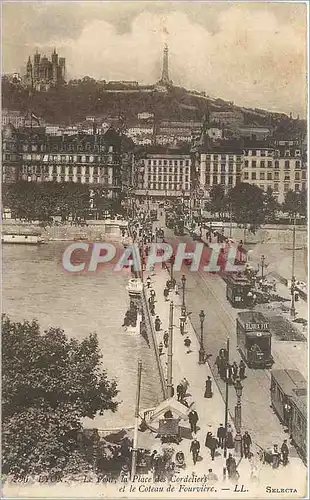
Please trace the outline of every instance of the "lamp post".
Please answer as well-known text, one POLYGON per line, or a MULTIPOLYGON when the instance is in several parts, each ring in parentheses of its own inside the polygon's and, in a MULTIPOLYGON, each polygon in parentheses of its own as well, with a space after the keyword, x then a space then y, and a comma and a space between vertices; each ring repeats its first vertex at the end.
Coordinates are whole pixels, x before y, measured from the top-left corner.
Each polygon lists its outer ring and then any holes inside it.
POLYGON ((175 258, 173 254, 170 259, 171 264, 170 273, 170 279, 171 285, 172 287, 173 277, 173 264, 174 266, 175 258))
POLYGON ((295 256, 296 236, 296 229, 295 225, 296 221, 296 218, 294 218, 293 234, 293 238, 292 259, 292 270, 291 291, 291 298, 292 296, 291 303, 290 314, 293 319, 295 319, 296 314, 295 303, 295 256))
POLYGON ((267 266, 265 263, 265 259, 266 259, 264 255, 262 255, 261 258, 261 262, 260 266, 258 263, 258 271, 260 267, 261 269, 261 278, 263 281, 264 277, 264 269, 268 267, 267 266))
POLYGON ((185 302, 185 290, 186 278, 184 274, 183 274, 181 279, 182 285, 182 310, 186 311, 185 302))
POLYGON ((237 402, 235 408, 235 426, 236 430, 235 443, 235 452, 237 456, 242 457, 243 453, 242 452, 242 445, 241 426, 242 422, 241 411, 241 400, 243 387, 239 378, 235 383, 235 389, 237 398, 237 402))
POLYGON ((201 310, 199 315, 200 321, 200 339, 199 358, 199 364, 204 364, 205 362, 205 352, 203 344, 203 326, 205 318, 205 314, 203 310, 201 310))

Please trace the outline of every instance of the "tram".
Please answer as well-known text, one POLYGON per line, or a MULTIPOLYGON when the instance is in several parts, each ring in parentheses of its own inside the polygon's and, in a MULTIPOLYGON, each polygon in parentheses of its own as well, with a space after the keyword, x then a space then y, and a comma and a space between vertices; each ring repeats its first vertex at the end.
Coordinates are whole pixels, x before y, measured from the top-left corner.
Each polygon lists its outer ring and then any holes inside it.
POLYGON ((271 371, 271 383, 270 387, 271 405, 280 420, 288 429, 291 438, 293 442, 304 461, 306 461, 307 455, 307 383, 305 379, 298 370, 279 369, 271 371))
POLYGON ((249 301, 248 294, 251 290, 252 285, 248 279, 243 276, 238 275, 234 274, 236 275, 231 275, 227 277, 226 286, 226 297, 233 307, 238 308, 243 308, 247 306, 249 301))
POLYGON ((274 362, 271 352, 271 338, 272 336, 269 329, 269 324, 262 313, 256 311, 238 312, 236 323, 237 339, 237 347, 242 357, 250 368, 262 368, 260 369, 270 368, 274 362))

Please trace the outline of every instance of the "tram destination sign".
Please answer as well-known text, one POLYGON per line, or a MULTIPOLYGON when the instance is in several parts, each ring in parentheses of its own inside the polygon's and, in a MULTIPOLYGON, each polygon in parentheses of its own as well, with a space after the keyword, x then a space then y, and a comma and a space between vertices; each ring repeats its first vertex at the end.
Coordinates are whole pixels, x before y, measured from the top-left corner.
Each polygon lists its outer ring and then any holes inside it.
POLYGON ((247 322, 249 323, 245 323, 245 330, 248 331, 269 331, 269 323, 253 323, 247 322))

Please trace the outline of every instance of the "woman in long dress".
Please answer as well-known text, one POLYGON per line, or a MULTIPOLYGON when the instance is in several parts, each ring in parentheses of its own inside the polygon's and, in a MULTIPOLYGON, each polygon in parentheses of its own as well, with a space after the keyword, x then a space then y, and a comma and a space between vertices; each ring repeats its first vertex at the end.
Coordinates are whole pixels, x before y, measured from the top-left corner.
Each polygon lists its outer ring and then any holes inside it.
POLYGON ((229 449, 233 449, 234 447, 233 431, 231 425, 229 424, 227 428, 226 441, 226 447, 229 449))
POLYGON ((212 381, 210 376, 209 375, 205 383, 205 389, 204 398, 212 398, 213 393, 212 392, 212 381))

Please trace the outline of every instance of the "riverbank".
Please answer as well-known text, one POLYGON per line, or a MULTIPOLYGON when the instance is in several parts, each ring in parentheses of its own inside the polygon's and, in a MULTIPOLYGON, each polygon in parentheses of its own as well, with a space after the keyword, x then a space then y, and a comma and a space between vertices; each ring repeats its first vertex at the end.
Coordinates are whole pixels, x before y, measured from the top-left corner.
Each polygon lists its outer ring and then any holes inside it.
POLYGON ((43 227, 38 221, 32 223, 19 221, 13 219, 3 220, 2 229, 2 234, 21 234, 26 233, 31 235, 36 234, 40 231, 43 242, 54 241, 76 241, 82 240, 101 241, 105 240, 112 241, 120 241, 122 237, 122 230, 127 228, 128 222, 120 219, 92 220, 86 221, 85 225, 60 224, 60 223, 43 227))

